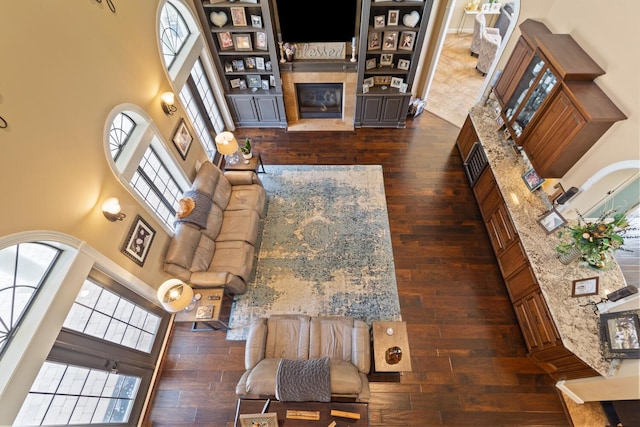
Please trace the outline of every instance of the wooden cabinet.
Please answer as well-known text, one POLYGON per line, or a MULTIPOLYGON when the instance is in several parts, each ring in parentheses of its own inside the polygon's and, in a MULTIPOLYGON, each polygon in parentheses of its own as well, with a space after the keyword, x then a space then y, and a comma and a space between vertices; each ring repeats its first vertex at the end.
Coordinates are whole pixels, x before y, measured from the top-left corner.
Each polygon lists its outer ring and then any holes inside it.
POLYGON ((362 5, 359 43, 358 50, 358 76, 355 127, 404 127, 409 106, 411 90, 431 11, 433 0, 416 0, 408 2, 363 0, 362 5))
POLYGON ((530 353, 542 350, 549 347, 554 347, 560 341, 560 337, 548 311, 548 309, 540 292, 536 291, 529 294, 515 303, 514 304, 515 313, 523 333, 526 345, 530 353))
POLYGON ((194 2, 203 27, 208 30, 206 37, 231 111, 237 127, 286 127, 286 120, 276 46, 274 41, 273 20, 268 0, 259 0, 254 3, 230 1, 223 1, 212 4, 207 0, 198 0, 194 2), (216 24, 212 23, 215 17, 216 24))
POLYGON ((526 20, 520 26, 522 34, 493 90, 502 108, 502 115, 505 125, 514 141, 522 146, 538 175, 545 178, 561 178, 615 122, 626 119, 625 115, 619 110, 593 80, 604 72, 569 34, 553 34, 542 24, 532 20, 526 20))
POLYGON ((478 136, 472 124, 470 116, 467 116, 456 141, 457 146, 463 161, 463 163, 467 162, 469 154, 475 143, 479 141, 478 136))

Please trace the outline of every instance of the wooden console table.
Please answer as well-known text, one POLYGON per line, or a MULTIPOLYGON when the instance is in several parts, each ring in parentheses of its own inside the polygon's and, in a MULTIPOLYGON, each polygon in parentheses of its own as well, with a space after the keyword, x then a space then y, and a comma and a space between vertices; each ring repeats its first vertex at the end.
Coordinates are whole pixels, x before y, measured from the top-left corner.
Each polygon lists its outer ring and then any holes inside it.
POLYGON ((315 426, 327 427, 332 421, 336 422, 335 427, 361 427, 368 426, 368 407, 367 403, 353 402, 283 402, 274 399, 270 401, 266 408, 267 399, 246 399, 242 398, 238 400, 234 427, 241 427, 239 421, 239 416, 245 414, 259 414, 265 409, 264 413, 278 413, 278 423, 280 427, 315 426), (307 420, 287 419, 286 416, 287 410, 310 411, 319 411, 321 419, 312 421, 307 420), (360 414, 360 419, 352 419, 339 417, 330 415, 332 410, 336 410, 360 414))

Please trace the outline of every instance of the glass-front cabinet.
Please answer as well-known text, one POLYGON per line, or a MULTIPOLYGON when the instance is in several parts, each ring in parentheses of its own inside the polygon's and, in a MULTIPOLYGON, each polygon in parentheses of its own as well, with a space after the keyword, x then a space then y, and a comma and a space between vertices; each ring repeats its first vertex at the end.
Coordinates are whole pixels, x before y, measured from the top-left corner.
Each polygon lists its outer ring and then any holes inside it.
POLYGON ((540 56, 536 54, 530 62, 511 97, 506 103, 504 111, 506 121, 505 122, 513 138, 517 143, 522 137, 523 133, 558 82, 558 78, 540 56))

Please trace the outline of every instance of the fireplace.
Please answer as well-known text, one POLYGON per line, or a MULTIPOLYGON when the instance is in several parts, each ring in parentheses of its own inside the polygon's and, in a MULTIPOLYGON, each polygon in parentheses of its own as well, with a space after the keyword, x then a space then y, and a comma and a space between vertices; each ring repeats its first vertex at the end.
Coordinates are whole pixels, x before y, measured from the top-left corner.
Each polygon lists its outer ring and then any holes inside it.
POLYGON ((325 118, 342 118, 343 83, 295 83, 299 117, 303 119, 310 118, 320 119, 325 118))

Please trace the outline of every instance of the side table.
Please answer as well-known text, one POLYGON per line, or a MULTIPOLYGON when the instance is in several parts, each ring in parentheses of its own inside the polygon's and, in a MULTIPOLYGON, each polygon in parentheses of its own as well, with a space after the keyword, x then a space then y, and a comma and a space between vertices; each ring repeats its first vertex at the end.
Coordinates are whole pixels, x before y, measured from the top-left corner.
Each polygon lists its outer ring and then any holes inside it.
POLYGON ((225 163, 224 168, 225 171, 242 171, 249 170, 253 171, 257 173, 265 173, 265 171, 262 159, 260 153, 254 150, 252 158, 248 160, 247 164, 242 156, 238 162, 239 163, 231 164, 225 163))
POLYGON ((195 308, 189 311, 180 311, 175 314, 174 322, 192 322, 192 331, 228 330, 228 324, 221 319, 220 316, 222 310, 224 294, 224 288, 194 288, 194 293, 202 296, 197 302, 195 308), (211 317, 205 318, 198 318, 196 315, 201 307, 211 306, 211 317), (203 329, 197 326, 202 323, 205 327, 203 329))
POLYGON ((412 371, 411 359, 407 332, 406 329, 406 322, 398 321, 382 322, 374 321, 372 324, 373 348, 374 358, 374 367, 376 372, 393 372, 412 371), (399 347, 402 351, 402 355, 400 361, 395 364, 391 364, 387 363, 385 356, 387 350, 392 347, 399 347))

